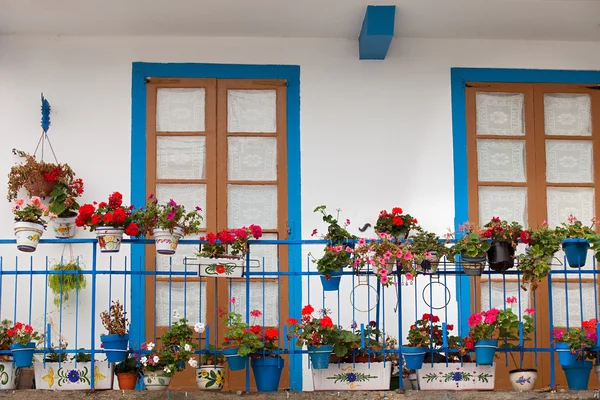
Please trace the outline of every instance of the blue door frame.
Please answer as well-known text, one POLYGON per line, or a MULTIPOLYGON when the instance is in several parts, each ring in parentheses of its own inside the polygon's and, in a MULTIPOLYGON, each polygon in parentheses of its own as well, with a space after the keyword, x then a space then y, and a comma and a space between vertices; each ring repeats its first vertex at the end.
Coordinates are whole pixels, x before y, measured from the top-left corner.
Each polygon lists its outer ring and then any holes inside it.
MULTIPOLYGON (((301 240, 301 227, 300 120, 300 67, 288 65, 248 65, 226 64, 184 63, 153 63, 135 62, 132 66, 132 130, 131 153, 131 204, 141 205, 145 204, 146 190, 146 77, 153 77, 238 79, 283 79, 287 81, 287 128, 288 192, 288 224, 290 228, 289 240, 301 240)), ((133 275, 131 285, 131 326, 130 333, 132 343, 143 343, 145 339, 145 280, 142 275, 133 275)), ((301 308, 302 294, 302 280, 300 275, 291 275, 289 279, 289 315, 296 316, 301 308)), ((302 391, 302 363, 301 356, 292 356, 290 370, 290 382, 292 390, 302 391)), ((145 268, 144 245, 132 245, 131 254, 131 271, 141 271, 145 268)), ((292 245, 289 249, 289 272, 301 272, 301 247, 292 245)))
MULTIPOLYGON (((589 84, 594 85, 600 84, 600 71, 556 70, 514 69, 462 68, 451 68, 451 75, 452 129, 453 135, 454 169, 455 229, 468 220, 468 182, 467 159, 466 120, 465 82, 531 83, 589 84)), ((466 336, 468 329, 467 321, 471 308, 470 278, 462 275, 457 281, 458 316, 459 320, 459 336, 466 336)))

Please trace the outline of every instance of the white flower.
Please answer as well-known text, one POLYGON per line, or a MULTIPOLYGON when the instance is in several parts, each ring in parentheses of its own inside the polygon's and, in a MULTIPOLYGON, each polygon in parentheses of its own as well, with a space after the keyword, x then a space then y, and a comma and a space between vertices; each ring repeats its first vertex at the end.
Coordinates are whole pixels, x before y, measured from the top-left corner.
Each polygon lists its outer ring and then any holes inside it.
POLYGON ((164 372, 168 374, 172 372, 171 371, 166 365, 164 368, 164 372))
POLYGON ((193 368, 197 368, 198 366, 198 364, 196 360, 192 358, 191 357, 188 361, 188 364, 193 368))
POLYGON ((160 360, 158 356, 155 355, 153 358, 153 362, 156 364, 158 364, 159 360, 160 360))
POLYGON ((204 333, 205 331, 205 324, 199 322, 194 325, 194 331, 198 333, 204 333))
POLYGON ((191 347, 190 345, 186 343, 184 347, 184 350, 188 352, 191 351, 191 347))
POLYGON ((149 342, 147 345, 147 349, 151 351, 152 351, 155 346, 156 345, 152 342, 149 342))
POLYGON ((173 317, 177 319, 178 321, 181 317, 180 313, 176 310, 174 310, 173 313, 173 317))
POLYGON ((144 356, 140 359, 140 363, 144 366, 148 366, 147 365, 148 360, 146 356, 144 356))

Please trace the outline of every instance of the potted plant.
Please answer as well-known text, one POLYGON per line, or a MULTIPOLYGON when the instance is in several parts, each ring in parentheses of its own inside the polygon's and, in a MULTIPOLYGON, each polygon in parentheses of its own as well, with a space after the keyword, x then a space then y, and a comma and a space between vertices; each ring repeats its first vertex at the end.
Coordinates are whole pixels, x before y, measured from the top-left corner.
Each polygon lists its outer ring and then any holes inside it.
POLYGON ((185 236, 196 234, 200 231, 202 221, 201 208, 196 206, 195 210, 187 212, 184 206, 176 203, 172 198, 167 204, 159 204, 155 196, 152 193, 148 198, 145 210, 141 209, 135 213, 134 218, 140 224, 140 233, 148 237, 152 234, 155 238, 156 250, 158 254, 167 255, 175 254, 179 240, 185 236))
POLYGON ((592 361, 587 361, 587 359, 593 359, 596 354, 593 348, 597 342, 596 320, 592 319, 582 322, 581 328, 572 328, 567 331, 557 330, 552 330, 552 335, 555 343, 560 365, 561 365, 567 379, 568 386, 570 390, 587 390, 588 387, 589 377, 593 365, 592 361))
MULTIPOLYGON (((408 343, 401 347, 401 351, 404 358, 404 363, 409 370, 418 370, 422 368, 426 353, 430 351, 435 352, 437 348, 441 347, 443 343, 442 328, 439 324, 440 320, 438 316, 426 313, 410 327, 407 337, 408 343)), ((446 329, 452 330, 453 326, 449 325, 446 329)))
POLYGON ((56 307, 60 306, 61 302, 68 301, 70 292, 74 291, 78 292, 86 287, 86 279, 84 274, 77 273, 75 274, 69 272, 83 272, 79 262, 75 260, 65 261, 61 260, 60 262, 56 262, 49 270, 54 271, 68 272, 67 273, 55 274, 50 274, 48 277, 48 284, 54 295, 54 303, 56 307))
POLYGON ((413 255, 419 272, 426 274, 436 274, 440 260, 449 253, 445 242, 440 240, 439 236, 434 233, 425 231, 421 227, 417 226, 415 229, 417 234, 411 237, 411 241, 409 244, 409 248, 413 255))
MULTIPOLYGON (((14 365, 10 355, 0 355, 0 390, 13 390, 17 388, 20 370, 14 365)), ((6 320, 2 320, 0 323, 0 350, 5 351, 9 351, 12 340, 8 333, 12 326, 13 326, 12 321, 6 320)))
POLYGON ((32 366, 33 355, 36 347, 36 343, 40 338, 39 334, 29 325, 18 322, 14 326, 6 331, 6 333, 10 339, 10 347, 16 367, 21 368, 28 368, 32 366))
MULTIPOLYGON (((317 269, 320 274, 321 283, 324 291, 335 291, 339 289, 343 269, 352 263, 351 257, 354 246, 353 240, 357 239, 357 237, 349 233, 347 229, 350 223, 350 219, 346 219, 344 223, 340 225, 339 220, 339 208, 337 217, 327 213, 325 204, 314 208, 314 213, 321 213, 323 222, 328 224, 327 232, 321 237, 329 242, 325 248, 323 256, 317 260, 313 257, 312 261, 317 264, 317 269)), ((317 235, 317 229, 314 229, 311 236, 317 235)))
POLYGON ((119 192, 115 192, 109 196, 108 202, 100 202, 97 209, 93 204, 84 204, 79 209, 79 213, 75 221, 76 226, 85 228, 89 227, 90 231, 96 231, 99 246, 101 252, 110 253, 119 251, 123 233, 128 235, 134 237, 139 235, 139 228, 132 216, 131 207, 125 207, 122 203, 122 196, 119 192))
POLYGON ((76 229, 75 220, 78 210, 80 206, 76 199, 84 193, 84 185, 82 179, 75 179, 68 181, 61 179, 57 180, 53 190, 50 194, 51 198, 50 200, 49 211, 56 216, 53 220, 54 225, 53 229, 57 238, 66 239, 74 237, 76 229))
POLYGON ((114 370, 118 380, 120 390, 135 390, 140 370, 140 366, 139 362, 134 355, 128 355, 125 361, 116 364, 114 370))
POLYGON ((555 253, 560 249, 561 240, 554 229, 550 229, 545 221, 538 230, 531 229, 523 231, 520 236, 521 242, 528 245, 525 254, 521 255, 518 260, 517 269, 522 272, 522 281, 521 288, 526 291, 528 282, 532 290, 536 290, 540 282, 547 276, 551 269, 551 263, 555 253))
MULTIPOLYGON (((491 247, 491 243, 484 237, 482 237, 480 229, 474 224, 467 222, 460 227, 461 236, 450 249, 450 257, 451 261, 455 260, 456 255, 460 255, 460 262, 465 274, 471 276, 480 276, 485 266, 487 252, 491 247)), ((451 233, 449 236, 453 236, 451 233)))
POLYGON ((46 227, 46 223, 42 217, 50 215, 48 209, 41 201, 39 197, 33 196, 27 204, 24 199, 16 199, 12 208, 14 216, 14 228, 18 250, 25 252, 34 252, 46 227))
MULTIPOLYGON (((201 361, 201 365, 196 368, 196 381, 197 387, 201 390, 221 390, 223 386, 225 374, 225 356, 218 352, 222 349, 209 344, 208 350, 202 356, 201 361)), ((192 367, 195 367, 191 364, 192 367)))
POLYGON ((588 248, 590 247, 590 239, 595 238, 596 234, 594 228, 596 221, 592 219, 592 223, 589 227, 585 225, 574 216, 571 213, 568 218, 568 222, 563 222, 560 226, 556 227, 556 231, 562 241, 562 246, 566 256, 568 264, 571 268, 582 268, 586 262, 588 248))
POLYGON ((126 312, 118 300, 113 302, 108 311, 101 312, 101 320, 104 327, 109 333, 100 337, 104 349, 109 362, 124 362, 127 356, 129 339, 128 328, 128 321, 126 317, 126 312))
POLYGON ((263 344, 256 334, 252 333, 248 324, 243 321, 241 314, 235 312, 236 297, 229 299, 229 301, 232 306, 232 310, 226 313, 220 310, 220 315, 225 317, 226 330, 225 331, 223 347, 223 353, 225 356, 230 370, 234 371, 243 370, 246 366, 249 355, 262 348, 263 344))
POLYGON ((398 207, 393 207, 390 213, 386 210, 382 210, 379 215, 374 230, 375 228, 376 233, 385 233, 392 236, 393 240, 397 242, 408 238, 411 230, 417 225, 418 221, 408 214, 403 214, 402 208, 398 207))
POLYGON ((13 154, 25 160, 21 163, 10 168, 8 184, 8 193, 7 197, 9 201, 17 199, 19 190, 24 187, 30 196, 45 197, 50 195, 54 187, 57 182, 71 182, 75 176, 68 164, 63 164, 47 163, 43 161, 39 161, 33 156, 20 150, 12 149, 13 154))
POLYGON ((488 261, 491 269, 497 271, 503 271, 514 267, 515 252, 522 230, 522 226, 516 222, 509 223, 500 219, 499 217, 494 217, 483 227, 487 228, 482 232, 483 237, 487 239, 491 239, 491 246, 487 252, 488 261))
POLYGON ((370 321, 364 328, 358 329, 357 323, 355 322, 351 325, 362 346, 352 352, 350 356, 346 357, 348 362, 359 363, 373 363, 378 362, 384 359, 384 354, 380 352, 385 347, 385 343, 383 342, 384 334, 377 326, 376 321, 370 321))
POLYGON ((154 391, 167 389, 170 383, 171 377, 177 372, 183 371, 190 360, 195 361, 192 357, 194 349, 194 332, 192 328, 187 325, 187 320, 183 318, 175 311, 174 316, 175 320, 164 334, 160 336, 160 346, 150 343, 142 345, 142 350, 150 351, 150 353, 140 358, 141 368, 146 389, 154 391))
POLYGON ((257 325, 252 325, 250 331, 262 344, 261 348, 251 354, 251 365, 258 392, 273 392, 278 390, 281 375, 286 361, 277 353, 281 350, 278 346, 279 336, 279 330, 275 327, 268 327, 257 325))
POLYGON ((255 239, 262 237, 262 227, 253 224, 248 227, 244 227, 237 229, 223 230, 215 234, 211 232, 199 239, 202 242, 200 251, 196 254, 199 258, 200 276, 217 277, 231 278, 243 276, 244 266, 246 262, 245 258, 248 248, 248 240, 252 237, 255 239), (228 245, 230 249, 230 254, 228 254, 228 245))

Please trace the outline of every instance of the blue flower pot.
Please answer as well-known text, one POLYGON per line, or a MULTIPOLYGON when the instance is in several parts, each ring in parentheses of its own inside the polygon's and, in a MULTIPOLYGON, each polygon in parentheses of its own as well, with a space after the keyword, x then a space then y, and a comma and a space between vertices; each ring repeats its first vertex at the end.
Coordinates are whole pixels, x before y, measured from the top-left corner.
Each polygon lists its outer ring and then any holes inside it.
POLYGON ((285 360, 280 357, 274 358, 261 357, 251 359, 251 364, 258 392, 273 392, 278 390, 281 375, 285 362, 285 360))
POLYGON ((586 261, 587 253, 589 246, 589 241, 585 239, 564 239, 562 244, 568 263, 571 268, 580 268, 584 266, 586 261))
POLYGON ((112 334, 110 335, 105 335, 100 337, 108 362, 114 363, 123 362, 127 357, 128 346, 129 338, 129 334, 122 335, 112 334))
POLYGON ((340 283, 342 274, 342 270, 338 270, 340 271, 332 272, 329 274, 331 279, 325 279, 327 278, 323 275, 320 276, 321 281, 322 285, 324 291, 335 291, 339 290, 340 283))
POLYGON ((425 355, 428 349, 424 347, 414 348, 416 347, 408 347, 402 346, 401 350, 404 358, 407 369, 412 370, 418 370, 422 368, 423 363, 425 355))
POLYGON ((26 345, 16 344, 11 344, 10 347, 16 367, 21 368, 27 368, 32 366, 33 357, 35 349, 35 343, 31 342, 26 345))
POLYGON ((333 349, 333 345, 323 345, 319 347, 315 346, 307 346, 308 353, 312 364, 312 369, 327 369, 329 364, 330 359, 333 349))
POLYGON ((498 344, 498 340, 480 340, 475 343, 475 349, 476 363, 479 365, 492 365, 494 361, 495 354, 498 344))
POLYGON ((229 369, 233 371, 237 371, 245 369, 247 360, 248 360, 248 356, 238 356, 238 348, 233 348, 231 349, 224 349, 223 352, 226 358, 229 369))
POLYGON ((563 369, 567 379, 568 386, 570 390, 587 390, 590 374, 593 364, 591 361, 586 361, 580 360, 569 366, 564 366, 563 369))
POLYGON ((563 342, 557 342, 556 345, 559 363, 562 367, 574 365, 577 359, 577 354, 572 354, 570 348, 568 344, 563 342))

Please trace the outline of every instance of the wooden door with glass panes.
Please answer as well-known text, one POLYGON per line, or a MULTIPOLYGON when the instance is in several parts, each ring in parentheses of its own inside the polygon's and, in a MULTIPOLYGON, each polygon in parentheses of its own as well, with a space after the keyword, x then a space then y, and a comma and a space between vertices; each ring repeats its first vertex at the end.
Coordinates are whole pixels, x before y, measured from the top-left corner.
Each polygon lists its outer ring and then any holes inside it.
MULTIPOLYGON (((538 228, 545 220, 552 227, 566 221, 571 213, 584 222, 590 222, 599 206, 595 190, 595 176, 600 176, 599 157, 593 157, 600 149, 600 92, 581 85, 466 83, 466 89, 469 219, 482 226, 496 216, 508 221, 517 221, 525 227, 538 228)), ((520 305, 509 305, 517 315, 529 308, 535 308, 536 323, 535 342, 537 347, 549 348, 549 293, 547 281, 543 281, 535 292, 521 288, 522 284, 515 275, 487 275, 473 280, 474 303, 479 311, 494 307, 503 308, 506 297, 515 296, 520 299, 520 305)), ((582 279, 583 316, 580 305, 579 277, 571 276, 564 280, 554 275, 552 286, 554 327, 579 326, 582 320, 595 317, 594 279, 582 279), (568 295, 569 321, 566 320, 568 295)), ((548 354, 525 353, 523 368, 538 368, 538 388, 550 384, 550 358, 548 354)), ((501 353, 497 360, 496 389, 509 389, 508 371, 515 368, 511 357, 501 353)), ((566 387, 564 375, 556 362, 555 369, 556 385, 566 387)), ((552 269, 563 269, 563 254, 561 250, 553 261, 552 269)), ((595 375, 590 381, 590 387, 598 387, 595 375)), ((522 253, 525 247, 520 244, 517 254, 522 253)), ((594 268, 590 260, 585 268, 594 268)), ((514 353, 515 358, 519 363, 519 353, 514 353)), ((525 345, 533 347, 533 339, 525 345)))
MULTIPOLYGON (((190 209, 200 205, 204 218, 202 233, 257 224, 263 228, 263 239, 287 239, 286 89, 285 80, 242 80, 151 78, 147 84, 147 195, 155 193, 161 203, 172 199, 190 209)), ((230 298, 236 297, 235 311, 246 316, 246 278, 234 279, 170 276, 147 277, 146 309, 147 341, 153 340, 171 324, 174 310, 186 317, 190 324, 202 322, 210 326, 211 343, 219 345, 223 342, 224 325, 217 309, 228 310, 230 298)), ((250 284, 250 309, 262 310, 263 315, 257 323, 280 328, 280 324, 287 319, 287 279, 252 277, 250 284)), ((174 257, 155 255, 154 246, 146 246, 147 270, 154 270, 155 259, 157 271, 198 271, 193 259, 198 246, 180 245, 174 257)), ((261 265, 252 272, 287 271, 287 248, 274 245, 251 246, 251 258, 261 265)), ((196 388, 193 370, 188 366, 185 372, 179 374, 172 380, 171 387, 189 390, 196 388)), ((227 371, 225 385, 228 390, 245 390, 245 373, 227 371)), ((289 387, 288 368, 282 373, 281 388, 289 387)), ((198 234, 185 239, 198 239, 198 234)))

